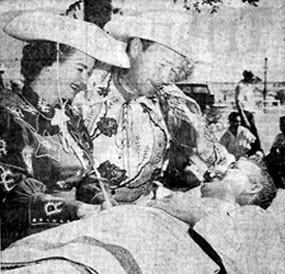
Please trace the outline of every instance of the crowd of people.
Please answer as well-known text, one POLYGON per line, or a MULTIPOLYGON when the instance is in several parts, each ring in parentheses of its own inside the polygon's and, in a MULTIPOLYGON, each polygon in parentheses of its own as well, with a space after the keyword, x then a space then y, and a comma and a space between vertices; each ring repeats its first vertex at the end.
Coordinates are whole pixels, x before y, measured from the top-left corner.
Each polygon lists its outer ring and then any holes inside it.
MULTIPOLYGON (((251 95, 247 85, 252 81, 252 74, 244 71, 244 80, 240 82, 236 90, 237 111, 229 115, 230 126, 219 142, 204 120, 199 105, 176 86, 175 82, 187 79, 195 68, 195 61, 178 38, 180 25, 158 12, 113 19, 105 25, 104 30, 89 22, 47 12, 30 12, 19 15, 6 25, 4 31, 12 37, 27 42, 23 49, 21 72, 24 78, 24 87, 19 91, 2 89, 0 95, 0 115, 1 229, 2 269, 8 273, 55 273, 68 271, 73 273, 204 273, 281 273, 285 268, 284 262, 285 248, 276 218, 267 212, 278 193, 277 189, 283 187, 283 169, 284 135, 278 135, 269 154, 264 156, 254 121, 253 112, 246 103, 251 95)), ((280 117, 280 130, 284 133, 284 117, 280 117)))

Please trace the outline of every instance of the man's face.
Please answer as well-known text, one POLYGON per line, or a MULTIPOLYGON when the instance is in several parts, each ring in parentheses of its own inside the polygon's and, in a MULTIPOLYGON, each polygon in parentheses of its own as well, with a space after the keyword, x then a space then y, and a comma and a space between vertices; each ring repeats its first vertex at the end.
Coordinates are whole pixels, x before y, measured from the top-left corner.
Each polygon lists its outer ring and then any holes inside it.
POLYGON ((226 173, 225 177, 219 182, 208 183, 204 184, 201 188, 202 197, 218 198, 218 199, 231 201, 236 202, 240 204, 247 204, 248 201, 244 201, 242 197, 246 197, 246 199, 251 199, 257 192, 261 190, 261 185, 255 185, 250 181, 249 176, 253 174, 260 174, 260 170, 257 166, 250 162, 245 160, 240 160, 230 166, 226 173))
POLYGON ((151 95, 155 91, 156 87, 161 86, 163 84, 168 84, 174 81, 180 73, 181 69, 185 63, 185 57, 168 48, 156 43, 152 43, 144 52, 141 48, 135 55, 131 56, 131 66, 130 71, 132 78, 129 78, 128 85, 133 87, 138 91, 140 96, 147 95, 151 95))
POLYGON ((232 121, 230 121, 231 126, 235 128, 239 128, 238 127, 241 123, 241 118, 238 116, 234 118, 233 117, 232 121))

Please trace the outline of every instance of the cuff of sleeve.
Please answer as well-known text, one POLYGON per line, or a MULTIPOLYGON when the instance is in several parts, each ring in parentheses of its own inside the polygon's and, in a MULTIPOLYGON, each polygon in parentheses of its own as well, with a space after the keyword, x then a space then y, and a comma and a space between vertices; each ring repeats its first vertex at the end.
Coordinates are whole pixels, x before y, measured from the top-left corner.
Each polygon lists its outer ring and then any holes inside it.
POLYGON ((78 210, 79 204, 75 201, 69 201, 62 198, 55 197, 51 195, 41 193, 37 193, 31 197, 29 208, 29 221, 30 225, 35 226, 55 226, 72 221, 78 219, 78 210))

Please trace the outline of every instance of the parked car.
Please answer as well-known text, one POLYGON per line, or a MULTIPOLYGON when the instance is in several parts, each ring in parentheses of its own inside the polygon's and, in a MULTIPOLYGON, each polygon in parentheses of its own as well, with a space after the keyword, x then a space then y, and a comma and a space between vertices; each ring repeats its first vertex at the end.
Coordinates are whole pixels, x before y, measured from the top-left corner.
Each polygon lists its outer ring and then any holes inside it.
POLYGON ((194 83, 184 82, 179 82, 175 84, 188 96, 194 99, 199 105, 203 114, 206 110, 206 109, 214 105, 215 101, 215 99, 213 94, 211 94, 210 90, 207 84, 194 83))
POLYGON ((192 98, 199 104, 200 108, 206 119, 206 121, 208 125, 217 124, 221 122, 222 114, 224 110, 227 106, 225 104, 221 103, 215 102, 215 96, 211 92, 208 85, 204 83, 195 83, 183 82, 179 82, 175 84, 188 96, 192 98))

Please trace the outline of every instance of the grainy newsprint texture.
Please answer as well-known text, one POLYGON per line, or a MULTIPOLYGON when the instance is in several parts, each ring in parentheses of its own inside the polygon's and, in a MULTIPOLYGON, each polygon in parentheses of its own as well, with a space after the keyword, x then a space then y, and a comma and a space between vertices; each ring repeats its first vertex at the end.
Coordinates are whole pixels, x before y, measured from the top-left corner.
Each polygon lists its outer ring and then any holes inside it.
POLYGON ((113 274, 285 274, 285 17, 285 2, 281 0, 26 0, 0 0, 0 123, 1 273, 14 274, 26 273, 113 274))

